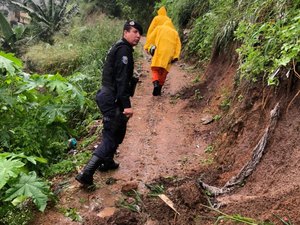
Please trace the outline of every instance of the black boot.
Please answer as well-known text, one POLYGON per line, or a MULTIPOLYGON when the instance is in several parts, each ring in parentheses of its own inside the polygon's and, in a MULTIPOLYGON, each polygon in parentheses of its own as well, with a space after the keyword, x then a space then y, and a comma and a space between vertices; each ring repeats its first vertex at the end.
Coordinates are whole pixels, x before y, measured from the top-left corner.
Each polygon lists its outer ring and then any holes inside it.
POLYGON ((157 80, 155 81, 153 81, 153 87, 154 85, 153 92, 153 94, 152 92, 153 96, 158 96, 159 92, 159 81, 157 80))
POLYGON ((103 163, 103 160, 100 158, 94 155, 92 157, 83 170, 83 171, 78 174, 75 178, 77 181, 84 185, 90 186, 94 184, 93 181, 93 176, 95 172, 101 163, 103 163))
POLYGON ((159 85, 158 90, 158 96, 161 96, 162 86, 163 85, 159 85))
POLYGON ((101 172, 105 172, 109 170, 114 170, 119 168, 119 163, 117 163, 112 159, 108 159, 108 160, 100 164, 100 167, 99 165, 98 170, 101 172))

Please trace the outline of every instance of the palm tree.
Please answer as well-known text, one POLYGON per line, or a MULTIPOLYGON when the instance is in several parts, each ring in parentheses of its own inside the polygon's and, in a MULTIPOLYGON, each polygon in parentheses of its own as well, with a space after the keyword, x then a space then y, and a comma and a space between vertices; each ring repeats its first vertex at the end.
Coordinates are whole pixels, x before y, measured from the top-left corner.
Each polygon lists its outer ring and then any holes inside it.
POLYGON ((27 27, 22 25, 12 26, 10 24, 2 13, 0 11, 0 46, 5 50, 11 52, 15 52, 20 45, 25 44, 23 43, 29 40, 25 38, 27 31, 27 27))
POLYGON ((7 0, 9 4, 13 5, 28 13, 32 19, 32 22, 37 30, 37 36, 42 40, 48 43, 53 44, 53 38, 54 33, 58 31, 67 23, 68 23, 71 17, 78 13, 78 4, 73 4, 69 10, 67 10, 68 4, 70 0, 38 0, 40 1, 26 0, 22 3, 11 0, 7 0))

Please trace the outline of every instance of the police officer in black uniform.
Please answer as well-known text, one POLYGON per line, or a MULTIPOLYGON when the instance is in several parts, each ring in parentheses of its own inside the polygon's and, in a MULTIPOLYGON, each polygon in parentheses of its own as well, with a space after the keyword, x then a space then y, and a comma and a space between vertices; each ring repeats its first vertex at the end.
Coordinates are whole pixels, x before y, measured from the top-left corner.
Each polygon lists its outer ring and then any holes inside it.
POLYGON ((133 115, 133 111, 131 107, 130 97, 133 96, 138 79, 133 76, 134 67, 133 52, 133 46, 137 45, 143 32, 141 25, 131 19, 125 23, 123 30, 123 35, 122 39, 115 43, 109 51, 105 63, 102 76, 102 86, 96 96, 96 102, 103 116, 103 121, 102 142, 95 150, 90 160, 82 171, 77 175, 75 179, 82 184, 88 186, 93 185, 93 175, 97 169, 101 171, 105 171, 118 168, 120 165, 113 160, 115 152, 124 139, 128 120, 133 115))

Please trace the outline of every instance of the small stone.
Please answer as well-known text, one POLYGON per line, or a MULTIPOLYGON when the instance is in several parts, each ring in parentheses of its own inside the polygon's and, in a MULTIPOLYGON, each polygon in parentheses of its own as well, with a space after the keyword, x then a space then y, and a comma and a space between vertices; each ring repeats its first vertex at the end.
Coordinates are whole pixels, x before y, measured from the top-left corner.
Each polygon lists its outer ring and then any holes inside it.
POLYGON ((201 118, 202 124, 206 125, 212 122, 213 122, 214 119, 213 118, 211 115, 206 115, 208 116, 203 116, 205 117, 201 118))
POLYGON ((122 193, 126 194, 131 193, 133 193, 134 190, 137 190, 138 186, 138 183, 136 182, 130 182, 132 183, 128 183, 124 185, 123 185, 121 189, 122 193))
POLYGON ((115 213, 116 209, 115 207, 107 207, 105 208, 100 212, 97 214, 97 216, 102 218, 109 217, 113 215, 115 213))

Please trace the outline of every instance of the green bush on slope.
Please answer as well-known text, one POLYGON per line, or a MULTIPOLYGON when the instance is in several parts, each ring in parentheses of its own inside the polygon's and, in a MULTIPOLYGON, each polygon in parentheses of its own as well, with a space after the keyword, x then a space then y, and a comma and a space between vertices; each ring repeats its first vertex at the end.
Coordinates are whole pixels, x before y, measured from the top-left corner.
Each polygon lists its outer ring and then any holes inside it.
POLYGON ((185 51, 184 57, 189 58, 192 56, 201 62, 209 60, 212 53, 225 52, 227 46, 234 43, 239 43, 239 47, 237 51, 239 55, 239 74, 241 78, 245 78, 251 81, 263 80, 267 80, 269 85, 279 84, 279 72, 287 74, 300 59, 299 36, 300 36, 299 17, 300 1, 284 0, 279 1, 273 0, 254 0, 248 1, 244 0, 238 1, 232 0, 206 1, 202 2, 202 6, 207 6, 200 8, 196 17, 190 16, 184 17, 180 14, 185 10, 177 10, 183 8, 186 10, 190 9, 187 15, 191 15, 196 9, 191 10, 190 5, 197 5, 198 0, 189 1, 188 5, 185 0, 173 1, 165 0, 157 5, 165 5, 168 11, 177 24, 182 26, 186 24, 182 29, 191 29, 188 36, 187 43, 184 47, 185 51))

